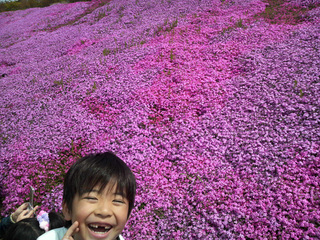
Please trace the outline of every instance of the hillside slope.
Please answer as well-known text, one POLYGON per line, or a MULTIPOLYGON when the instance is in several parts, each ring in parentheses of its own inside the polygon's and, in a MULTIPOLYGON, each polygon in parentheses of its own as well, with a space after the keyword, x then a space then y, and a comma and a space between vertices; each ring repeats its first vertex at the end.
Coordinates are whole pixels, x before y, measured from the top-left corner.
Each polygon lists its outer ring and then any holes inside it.
POLYGON ((119 0, 102 2, 93 1, 68 4, 57 4, 47 7, 0 13, 0 149, 1 153, 0 170, 4 215, 27 198, 27 185, 32 184, 36 189, 36 200, 43 209, 61 210, 63 176, 68 168, 76 159, 89 153, 110 150, 123 158, 136 175, 138 187, 136 204, 123 235, 129 239, 315 239, 320 237, 319 181, 320 171, 320 61, 319 57, 320 35, 320 10, 318 1, 280 1, 275 5, 256 0, 178 0, 174 1, 119 0))

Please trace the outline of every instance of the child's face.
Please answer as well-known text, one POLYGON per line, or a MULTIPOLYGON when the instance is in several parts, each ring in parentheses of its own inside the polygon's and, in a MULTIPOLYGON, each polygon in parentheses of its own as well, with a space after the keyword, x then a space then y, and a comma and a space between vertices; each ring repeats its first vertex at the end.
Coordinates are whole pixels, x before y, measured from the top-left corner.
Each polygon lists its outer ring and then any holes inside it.
POLYGON ((66 220, 77 221, 79 222, 79 227, 80 231, 74 235, 74 240, 113 240, 120 234, 125 226, 127 219, 129 203, 126 197, 121 193, 116 193, 116 186, 110 187, 109 183, 101 193, 98 193, 99 187, 95 187, 91 192, 87 192, 80 196, 77 193, 73 201, 71 211, 68 210, 64 203, 63 210, 66 220))

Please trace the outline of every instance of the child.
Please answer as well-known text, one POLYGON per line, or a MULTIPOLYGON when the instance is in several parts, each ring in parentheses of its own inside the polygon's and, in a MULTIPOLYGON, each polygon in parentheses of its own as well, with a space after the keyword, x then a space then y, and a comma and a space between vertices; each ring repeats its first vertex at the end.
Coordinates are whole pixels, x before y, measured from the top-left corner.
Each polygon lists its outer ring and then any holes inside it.
POLYGON ((50 231, 39 237, 38 240, 59 240, 63 239, 70 240, 90 240, 94 239, 107 240, 124 239, 120 234, 124 228, 134 204, 136 189, 136 183, 134 175, 125 163, 119 158, 112 153, 108 152, 99 154, 87 156, 79 160, 70 168, 65 177, 64 184, 63 202, 62 204, 64 216, 67 221, 71 221, 72 225, 69 229, 65 228, 61 228, 50 231))
POLYGON ((49 214, 41 210, 41 216, 38 215, 36 219, 35 217, 30 218, 26 218, 12 225, 8 230, 3 240, 35 240, 41 235, 50 229, 58 228, 65 225, 65 221, 61 215, 55 212, 50 212, 49 214))

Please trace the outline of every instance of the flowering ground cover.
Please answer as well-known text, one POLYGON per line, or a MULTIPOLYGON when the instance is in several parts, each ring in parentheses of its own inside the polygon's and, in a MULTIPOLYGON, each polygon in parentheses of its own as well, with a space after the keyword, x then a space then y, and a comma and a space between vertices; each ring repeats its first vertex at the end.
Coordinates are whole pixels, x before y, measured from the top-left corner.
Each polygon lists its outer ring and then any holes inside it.
POLYGON ((61 210, 63 176, 71 164, 78 158, 92 152, 111 150, 124 159, 136 175, 138 187, 136 205, 123 235, 129 239, 314 239, 320 238, 320 200, 319 196, 320 154, 320 62, 319 54, 320 37, 320 12, 319 1, 272 1, 264 2, 256 0, 200 0, 155 1, 145 0, 115 0, 102 2, 84 2, 68 4, 56 4, 49 7, 0 13, 0 130, 2 215, 6 215, 16 206, 26 200, 29 183, 36 188, 36 200, 43 210, 61 210))

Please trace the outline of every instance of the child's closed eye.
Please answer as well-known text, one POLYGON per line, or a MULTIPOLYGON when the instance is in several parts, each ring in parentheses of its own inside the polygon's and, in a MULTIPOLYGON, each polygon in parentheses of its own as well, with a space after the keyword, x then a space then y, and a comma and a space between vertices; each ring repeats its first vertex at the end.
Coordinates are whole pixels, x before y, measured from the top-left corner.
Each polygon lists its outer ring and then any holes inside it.
POLYGON ((94 201, 98 200, 96 197, 88 196, 82 198, 90 201, 94 201))
POLYGON ((113 202, 117 204, 125 204, 125 201, 121 199, 114 199, 113 202))

